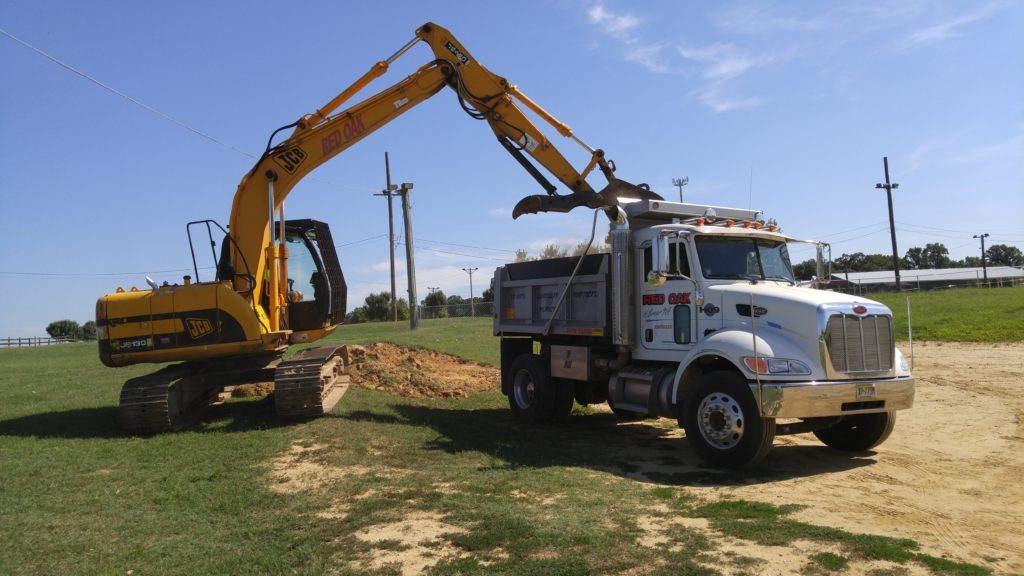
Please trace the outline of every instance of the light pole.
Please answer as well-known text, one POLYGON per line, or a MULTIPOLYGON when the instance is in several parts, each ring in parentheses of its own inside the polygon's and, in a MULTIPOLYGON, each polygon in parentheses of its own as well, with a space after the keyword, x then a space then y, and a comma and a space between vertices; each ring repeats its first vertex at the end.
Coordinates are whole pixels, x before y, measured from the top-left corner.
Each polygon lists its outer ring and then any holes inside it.
POLYGON ((988 283, 987 274, 987 268, 985 246, 985 238, 989 237, 989 233, 984 233, 979 235, 974 235, 973 238, 980 239, 981 243, 981 255, 983 267, 983 276, 986 287, 988 283))
POLYGON ((887 157, 883 157, 885 177, 885 184, 880 183, 876 183, 876 189, 885 189, 887 193, 888 209, 892 248, 892 253, 896 291, 900 293, 901 287, 898 252, 895 230, 892 197, 892 190, 898 188, 898 184, 890 182, 889 170, 887 157))
POLYGON ((473 288, 472 275, 479 268, 463 268, 462 270, 468 273, 470 278, 470 299, 471 313, 471 317, 475 317, 475 312, 473 298, 473 288))
POLYGON ((688 176, 681 179, 677 178, 673 178, 672 181, 673 185, 678 187, 679 191, 680 203, 684 202, 683 201, 683 197, 682 188, 687 185, 689 181, 688 176))

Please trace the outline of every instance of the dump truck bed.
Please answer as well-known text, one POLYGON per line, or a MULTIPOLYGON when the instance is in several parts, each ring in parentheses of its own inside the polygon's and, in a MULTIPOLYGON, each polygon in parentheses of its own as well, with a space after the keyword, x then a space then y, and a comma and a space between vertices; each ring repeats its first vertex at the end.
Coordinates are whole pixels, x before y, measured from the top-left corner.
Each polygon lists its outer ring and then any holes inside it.
POLYGON ((599 338, 610 338, 610 319, 608 299, 610 289, 609 254, 593 254, 585 257, 564 301, 559 306, 559 300, 579 260, 579 256, 510 264, 496 269, 493 286, 496 306, 493 333, 500 336, 541 335, 553 313, 554 317, 549 335, 584 336, 599 338))

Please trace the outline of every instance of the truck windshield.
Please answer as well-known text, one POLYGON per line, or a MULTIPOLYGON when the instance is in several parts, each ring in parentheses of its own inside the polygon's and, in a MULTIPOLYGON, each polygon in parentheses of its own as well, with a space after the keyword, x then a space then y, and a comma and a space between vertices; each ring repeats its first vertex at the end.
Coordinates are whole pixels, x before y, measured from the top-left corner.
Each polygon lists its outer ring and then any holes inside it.
POLYGON ((704 278, 717 279, 773 280, 795 283, 787 248, 784 242, 758 238, 699 235, 696 239, 696 247, 704 278))

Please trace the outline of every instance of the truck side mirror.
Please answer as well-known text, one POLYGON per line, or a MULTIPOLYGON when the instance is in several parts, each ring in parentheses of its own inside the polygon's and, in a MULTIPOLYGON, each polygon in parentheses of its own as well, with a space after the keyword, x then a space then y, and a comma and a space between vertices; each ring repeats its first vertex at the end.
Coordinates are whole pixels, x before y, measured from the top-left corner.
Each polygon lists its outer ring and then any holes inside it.
POLYGON ((647 283, 654 287, 658 287, 664 284, 667 279, 666 273, 668 269, 669 255, 669 248, 668 237, 660 234, 652 240, 652 269, 648 274, 646 279, 647 283))

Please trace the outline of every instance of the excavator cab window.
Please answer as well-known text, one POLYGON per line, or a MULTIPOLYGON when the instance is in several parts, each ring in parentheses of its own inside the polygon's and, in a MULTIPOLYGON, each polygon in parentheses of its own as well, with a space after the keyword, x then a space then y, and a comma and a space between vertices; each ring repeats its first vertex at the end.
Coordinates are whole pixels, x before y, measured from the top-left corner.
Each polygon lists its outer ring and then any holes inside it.
POLYGON ((345 284, 327 225, 321 222, 305 219, 286 221, 285 239, 288 250, 288 287, 287 292, 289 328, 295 331, 318 329, 342 322, 345 312, 345 284))

